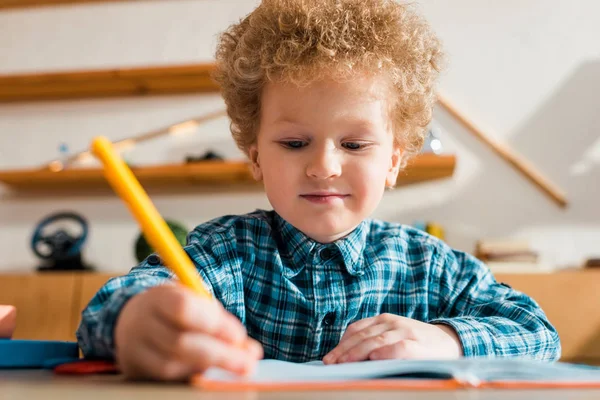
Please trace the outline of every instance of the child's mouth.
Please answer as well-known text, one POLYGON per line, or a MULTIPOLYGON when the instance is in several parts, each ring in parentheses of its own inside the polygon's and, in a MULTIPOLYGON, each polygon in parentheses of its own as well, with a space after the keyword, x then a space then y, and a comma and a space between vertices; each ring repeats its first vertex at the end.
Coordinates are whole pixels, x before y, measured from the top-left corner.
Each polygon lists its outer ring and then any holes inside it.
POLYGON ((307 194, 303 195, 300 195, 300 197, 313 203, 318 204, 328 204, 336 202, 345 199, 349 195, 341 194, 307 194))

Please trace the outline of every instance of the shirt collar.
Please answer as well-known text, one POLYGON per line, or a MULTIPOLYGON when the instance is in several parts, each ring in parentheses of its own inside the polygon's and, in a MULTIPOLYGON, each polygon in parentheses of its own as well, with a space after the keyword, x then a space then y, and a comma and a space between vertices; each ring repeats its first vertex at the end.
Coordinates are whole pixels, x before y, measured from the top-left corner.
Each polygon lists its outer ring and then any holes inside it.
POLYGON ((326 247, 336 246, 344 260, 344 266, 348 273, 354 276, 361 276, 364 272, 363 256, 370 225, 367 220, 362 221, 355 229, 346 236, 334 242, 327 244, 323 244, 315 241, 296 228, 276 213, 274 213, 275 217, 276 226, 279 232, 283 247, 289 257, 289 264, 284 266, 288 278, 295 276, 306 266, 314 252, 326 247))
POLYGON ((370 224, 368 220, 363 220, 353 231, 343 238, 338 240, 334 243, 338 248, 344 260, 345 266, 349 274, 356 276, 361 276, 364 272, 365 264, 363 261, 365 248, 368 234, 370 230, 370 224))
POLYGON ((288 262, 283 264, 285 276, 289 278, 296 276, 305 266, 309 255, 317 244, 311 239, 280 216, 275 212, 275 223, 280 235, 281 244, 280 248, 282 248, 288 257, 288 262))

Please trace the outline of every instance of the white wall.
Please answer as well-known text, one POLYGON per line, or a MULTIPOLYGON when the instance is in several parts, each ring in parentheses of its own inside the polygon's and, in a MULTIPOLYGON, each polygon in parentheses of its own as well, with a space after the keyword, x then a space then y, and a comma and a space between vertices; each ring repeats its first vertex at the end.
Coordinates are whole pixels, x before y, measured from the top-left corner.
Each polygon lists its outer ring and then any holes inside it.
MULTIPOLYGON (((474 0, 421 0, 421 8, 443 40, 451 62, 441 81, 442 92, 487 132, 510 143, 567 192, 571 207, 561 210, 442 111, 437 109, 436 120, 444 127, 444 146, 460 158, 455 176, 450 180, 413 186, 387 193, 375 217, 408 223, 418 220, 434 220, 444 224, 450 245, 472 252, 475 239, 486 237, 520 237, 529 239, 545 260, 561 265, 579 264, 585 256, 600 255, 600 106, 596 98, 600 88, 600 3, 592 0, 559 1, 529 0, 480 1, 474 0)), ((203 62, 212 60, 217 33, 252 9, 257 2, 240 0, 174 0, 93 4, 5 11, 0 13, 0 73, 4 73, 203 62)), ((35 167, 56 157, 58 144, 65 141, 74 152, 88 146, 91 138, 100 134, 117 139, 161 127, 224 107, 217 95, 184 95, 163 97, 0 104, 0 169, 35 167)), ((91 235, 85 250, 85 259, 102 271, 127 271, 135 262, 132 248, 138 229, 121 202, 112 196, 34 198, 13 195, 0 187, 0 271, 31 270, 39 263, 29 248, 29 238, 38 220, 54 211, 68 209, 81 213, 91 222, 91 235)), ((189 227, 223 213, 241 213, 269 206, 263 193, 254 193, 157 196, 153 198, 163 215, 186 222, 189 227)), ((225 118, 203 126, 197 135, 155 141, 138 147, 127 158, 138 164, 181 160, 186 154, 216 148, 230 158, 241 156, 228 135, 228 122, 225 118)))

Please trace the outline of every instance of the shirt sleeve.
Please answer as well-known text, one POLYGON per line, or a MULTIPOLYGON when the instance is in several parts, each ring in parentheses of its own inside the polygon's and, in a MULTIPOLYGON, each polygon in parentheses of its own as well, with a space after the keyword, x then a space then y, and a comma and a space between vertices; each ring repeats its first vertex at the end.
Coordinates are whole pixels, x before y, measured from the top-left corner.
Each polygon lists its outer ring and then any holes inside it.
POLYGON ((561 352, 559 336, 540 307, 532 298, 505 285, 497 282, 487 266, 477 259, 465 253, 449 250, 443 250, 438 253, 439 259, 434 262, 436 270, 432 275, 437 282, 431 282, 431 287, 438 290, 431 290, 432 300, 437 303, 438 316, 428 323, 449 325, 456 331, 462 344, 464 356, 469 357, 481 356, 524 357, 540 360, 553 361, 559 359, 561 352))
MULTIPOLYGON (((76 333, 78 344, 86 358, 114 359, 115 354, 114 331, 118 317, 125 304, 134 296, 152 287, 171 283, 175 276, 171 270, 164 266, 158 256, 153 254, 134 268, 126 275, 110 279, 95 295, 83 311, 81 317, 81 321, 76 333)), ((224 301, 223 295, 228 292, 226 288, 230 283, 230 274, 223 268, 222 255, 218 253, 225 248, 221 245, 215 245, 215 235, 209 235, 197 228, 188 235, 187 243, 184 249, 193 261, 205 285, 212 295, 217 297, 220 301, 224 301)))

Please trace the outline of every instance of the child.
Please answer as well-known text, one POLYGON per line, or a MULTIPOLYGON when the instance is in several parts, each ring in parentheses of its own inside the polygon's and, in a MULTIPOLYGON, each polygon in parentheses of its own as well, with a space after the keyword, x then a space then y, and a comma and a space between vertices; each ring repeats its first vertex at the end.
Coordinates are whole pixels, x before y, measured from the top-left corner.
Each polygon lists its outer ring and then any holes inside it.
POLYGON ((254 177, 262 181, 273 211, 256 211, 246 215, 221 217, 197 226, 189 235, 186 250, 217 302, 203 299, 172 281, 173 275, 154 254, 124 276, 112 279, 97 293, 83 313, 77 336, 86 357, 114 358, 128 377, 180 380, 214 365, 241 374, 248 373, 261 357, 300 362, 322 359, 325 364, 392 358, 451 358, 480 356, 525 357, 555 361, 560 355, 559 337, 538 305, 527 296, 495 281, 488 269, 477 260, 411 227, 369 219, 388 187, 393 187, 400 169, 420 149, 436 97, 434 87, 442 56, 439 42, 425 23, 406 6, 390 0, 264 0, 256 10, 222 35, 217 52, 217 75, 232 123, 233 137, 251 161, 254 177))

